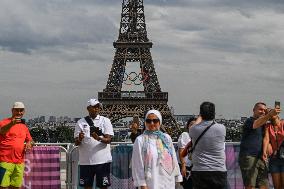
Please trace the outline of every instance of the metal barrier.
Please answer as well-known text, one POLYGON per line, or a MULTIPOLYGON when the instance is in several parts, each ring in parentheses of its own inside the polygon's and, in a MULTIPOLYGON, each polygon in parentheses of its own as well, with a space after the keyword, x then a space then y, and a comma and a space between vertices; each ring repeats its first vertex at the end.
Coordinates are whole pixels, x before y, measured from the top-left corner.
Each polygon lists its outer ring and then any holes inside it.
MULTIPOLYGON (((68 150, 69 152, 71 146, 71 149, 73 145, 70 143, 35 143, 35 146, 44 147, 46 146, 47 148, 52 147, 59 147, 60 149, 59 153, 60 161, 60 175, 61 185, 61 189, 67 189, 68 187, 68 182, 66 178, 67 178, 70 171, 69 162, 67 158, 68 154, 68 150)), ((21 188, 27 189, 31 188, 26 184, 21 188)), ((32 161, 31 163, 33 163, 32 161)))
MULTIPOLYGON (((134 189, 131 176, 130 161, 131 154, 129 154, 132 150, 132 143, 126 142, 121 143, 117 142, 112 144, 112 154, 113 158, 112 167, 112 173, 111 175, 112 185, 109 189, 134 189)), ((228 171, 228 183, 231 189, 243 189, 241 174, 239 168, 238 162, 239 144, 238 142, 230 142, 226 144, 226 164, 228 171)), ((74 148, 69 151, 69 155, 70 159, 69 159, 73 166, 70 167, 71 172, 70 173, 68 181, 70 189, 77 189, 77 182, 78 176, 77 172, 78 154, 77 148, 75 145, 74 148)))
MULTIPOLYGON (((112 154, 113 158, 111 175, 112 185, 110 188, 117 189, 134 189, 131 176, 131 170, 130 165, 132 149, 132 143, 126 142, 114 142, 111 144, 112 150, 112 154)), ((66 162, 61 162, 60 171, 65 168, 66 172, 66 177, 61 179, 61 188, 65 189, 75 189, 80 188, 77 183, 78 181, 78 161, 79 157, 78 150, 77 146, 71 143, 36 143, 37 146, 59 146, 62 150, 63 153, 66 153, 66 162), (65 185, 63 184, 65 180, 65 185)), ((228 182, 231 189, 243 189, 242 180, 238 162, 239 146, 239 142, 227 142, 226 145, 226 165, 228 172, 228 182)))
MULTIPOLYGON (((132 152, 132 143, 130 142, 112 142, 111 145, 112 155, 113 159, 112 166, 112 176, 111 174, 112 186, 109 188, 114 188, 115 184, 116 183, 117 183, 123 186, 123 189, 126 189, 124 185, 129 185, 133 186, 131 175, 129 173, 130 168, 129 166, 130 162, 129 155, 131 158, 131 153, 128 152, 132 152), (124 165, 124 171, 125 169, 129 170, 127 175, 121 173, 123 172, 116 169, 122 169, 123 167, 122 165, 114 165, 122 162, 118 162, 114 160, 117 159, 115 157, 120 155, 124 156, 121 159, 126 160, 128 160, 121 163, 124 165), (119 149, 125 151, 127 150, 127 153, 123 154, 122 154, 116 151, 119 150, 119 149), (124 178, 124 183, 121 182, 123 181, 118 178, 119 177, 123 177, 123 175, 128 178, 124 178), (120 176, 116 177, 114 176, 117 175, 120 174, 120 176), (128 157, 125 159, 125 155, 126 156, 128 157), (128 149, 131 148, 131 150, 128 149)), ((72 144, 69 145, 68 156, 68 167, 67 178, 66 182, 68 187, 66 188, 71 189, 77 189, 78 185, 77 180, 78 182, 78 159, 79 161, 78 147, 72 144)), ((115 187, 118 189, 119 186, 115 187)))

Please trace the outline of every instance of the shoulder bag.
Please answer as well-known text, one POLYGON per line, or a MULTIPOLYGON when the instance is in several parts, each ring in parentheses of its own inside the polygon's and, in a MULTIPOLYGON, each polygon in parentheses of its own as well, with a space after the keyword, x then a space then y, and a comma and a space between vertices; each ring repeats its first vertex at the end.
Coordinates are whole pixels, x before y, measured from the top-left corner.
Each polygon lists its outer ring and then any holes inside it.
POLYGON ((99 129, 101 128, 95 126, 94 123, 89 116, 88 116, 84 117, 84 118, 90 127, 90 135, 94 132, 99 136, 103 136, 105 135, 101 132, 103 131, 99 129))
POLYGON ((188 155, 188 156, 191 161, 192 157, 192 154, 197 144, 201 138, 206 132, 207 131, 209 131, 207 130, 217 122, 213 121, 211 125, 210 125, 206 128, 205 128, 201 134, 199 136, 194 144, 190 150, 189 148, 188 155))

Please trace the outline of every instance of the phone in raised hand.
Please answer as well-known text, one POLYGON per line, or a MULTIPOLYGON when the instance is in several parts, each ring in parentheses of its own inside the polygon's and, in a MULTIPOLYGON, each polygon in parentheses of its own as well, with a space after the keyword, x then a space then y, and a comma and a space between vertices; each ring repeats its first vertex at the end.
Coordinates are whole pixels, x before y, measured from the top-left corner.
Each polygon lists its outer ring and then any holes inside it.
POLYGON ((280 101, 275 101, 275 108, 280 108, 280 101))
POLYGON ((15 123, 25 123, 22 121, 24 120, 19 117, 15 117, 15 123))

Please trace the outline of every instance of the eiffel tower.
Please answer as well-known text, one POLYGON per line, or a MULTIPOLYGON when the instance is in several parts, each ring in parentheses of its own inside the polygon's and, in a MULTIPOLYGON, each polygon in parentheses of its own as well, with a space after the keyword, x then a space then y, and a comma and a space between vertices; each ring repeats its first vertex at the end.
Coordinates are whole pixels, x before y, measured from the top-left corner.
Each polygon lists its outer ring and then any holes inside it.
POLYGON ((114 48, 116 49, 112 66, 108 79, 106 87, 103 91, 98 93, 98 99, 103 103, 104 107, 100 114, 109 117, 113 123, 121 119, 121 118, 130 117, 137 115, 141 118, 144 118, 145 111, 152 109, 156 109, 161 112, 165 129, 172 137, 176 138, 180 130, 178 125, 171 113, 169 106, 167 105, 168 99, 168 93, 161 90, 155 70, 150 50, 153 44, 148 39, 147 35, 144 11, 143 0, 123 0, 119 34, 118 40, 113 43, 114 48), (140 82, 144 89, 143 91, 136 91, 132 90, 128 91, 124 91, 122 86, 127 81, 135 83, 140 82), (125 70, 127 64, 134 64, 139 62, 139 73, 133 72, 127 74, 125 70))

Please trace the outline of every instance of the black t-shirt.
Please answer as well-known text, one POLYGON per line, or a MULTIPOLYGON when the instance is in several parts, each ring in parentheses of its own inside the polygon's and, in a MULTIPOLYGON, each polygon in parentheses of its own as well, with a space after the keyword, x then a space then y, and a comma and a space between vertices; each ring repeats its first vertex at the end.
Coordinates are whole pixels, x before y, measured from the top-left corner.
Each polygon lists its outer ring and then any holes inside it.
POLYGON ((262 126, 258 128, 254 129, 253 128, 253 124, 256 118, 250 117, 245 122, 243 126, 243 132, 241 141, 240 146, 240 155, 248 155, 257 157, 261 157, 262 153, 262 145, 264 133, 264 129, 262 126))
POLYGON ((130 134, 130 138, 132 142, 133 143, 134 143, 136 138, 140 135, 141 135, 142 131, 143 130, 139 129, 138 128, 137 133, 132 133, 130 134))

